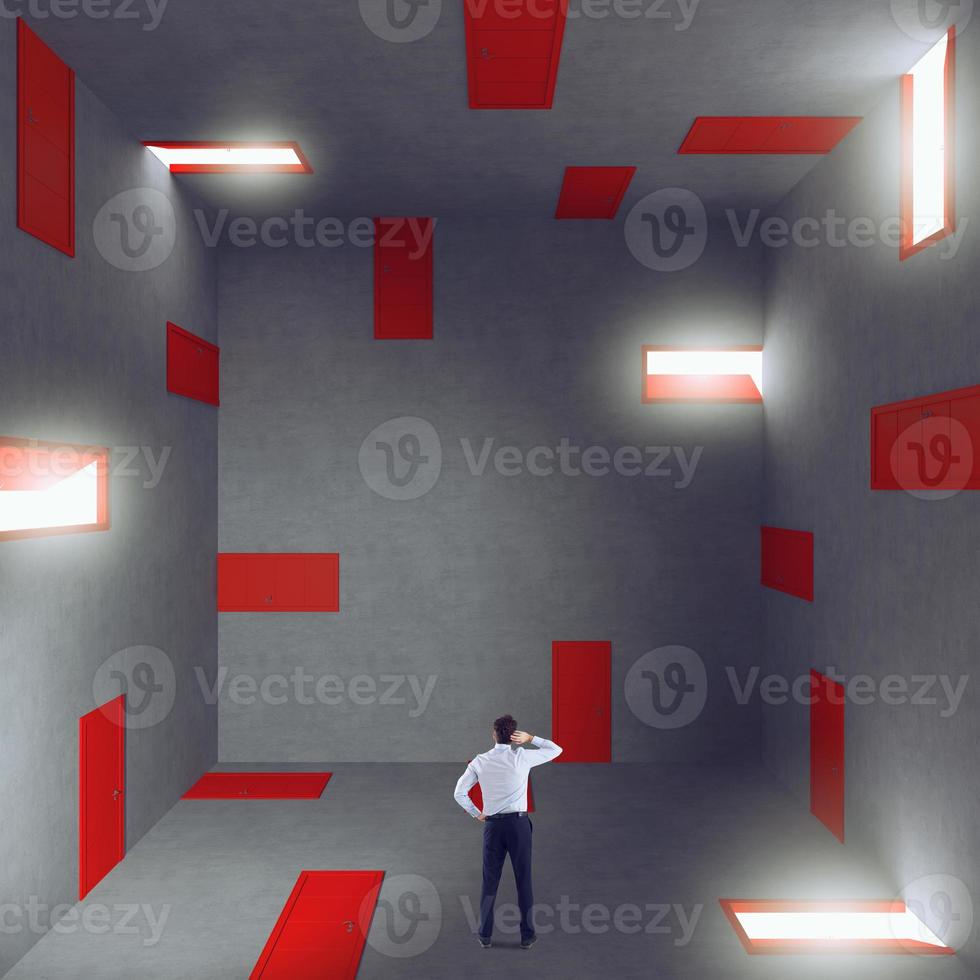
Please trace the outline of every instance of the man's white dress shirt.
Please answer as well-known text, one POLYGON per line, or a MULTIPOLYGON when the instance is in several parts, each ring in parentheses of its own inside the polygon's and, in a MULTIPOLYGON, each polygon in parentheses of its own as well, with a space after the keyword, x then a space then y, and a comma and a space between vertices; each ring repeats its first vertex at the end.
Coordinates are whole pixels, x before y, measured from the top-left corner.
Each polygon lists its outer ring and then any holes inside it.
POLYGON ((533 750, 508 744, 497 744, 490 750, 477 756, 467 767, 457 783, 454 796, 458 804, 474 817, 480 816, 480 812, 471 801, 468 792, 479 781, 483 798, 483 815, 492 815, 514 811, 527 811, 527 789, 528 775, 531 768, 549 762, 561 754, 562 748, 549 740, 535 736, 529 744, 535 746, 533 750))

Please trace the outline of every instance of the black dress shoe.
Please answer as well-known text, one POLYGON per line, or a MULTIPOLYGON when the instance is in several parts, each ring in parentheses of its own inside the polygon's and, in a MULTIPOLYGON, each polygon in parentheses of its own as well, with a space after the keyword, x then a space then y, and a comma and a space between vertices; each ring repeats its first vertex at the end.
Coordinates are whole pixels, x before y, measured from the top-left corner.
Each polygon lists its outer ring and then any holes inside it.
POLYGON ((478 940, 482 948, 487 949, 491 948, 492 942, 491 938, 485 938, 478 935, 478 940))
POLYGON ((522 940, 520 944, 520 948, 524 950, 529 950, 537 941, 537 937, 535 936, 525 940, 522 940))

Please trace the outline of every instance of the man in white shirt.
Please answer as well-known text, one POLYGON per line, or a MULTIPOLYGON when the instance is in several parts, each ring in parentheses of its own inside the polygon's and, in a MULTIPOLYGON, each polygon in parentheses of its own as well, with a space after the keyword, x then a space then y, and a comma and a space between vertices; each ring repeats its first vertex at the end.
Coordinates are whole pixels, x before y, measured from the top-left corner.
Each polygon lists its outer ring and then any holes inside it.
POLYGON ((479 941, 483 948, 490 948, 494 917, 494 903, 505 858, 509 853, 517 886, 520 914, 521 949, 530 949, 536 940, 532 919, 533 895, 531 871, 531 847, 533 826, 527 814, 527 792, 528 774, 532 767, 549 762, 562 753, 561 747, 547 740, 516 729, 516 722, 509 714, 495 720, 493 727, 494 746, 490 751, 480 754, 469 764, 457 783, 454 798, 461 807, 484 824, 483 865, 479 941), (478 781, 481 787, 484 808, 482 814, 470 800, 468 792, 478 781), (527 744, 533 746, 532 752, 526 749, 527 744))

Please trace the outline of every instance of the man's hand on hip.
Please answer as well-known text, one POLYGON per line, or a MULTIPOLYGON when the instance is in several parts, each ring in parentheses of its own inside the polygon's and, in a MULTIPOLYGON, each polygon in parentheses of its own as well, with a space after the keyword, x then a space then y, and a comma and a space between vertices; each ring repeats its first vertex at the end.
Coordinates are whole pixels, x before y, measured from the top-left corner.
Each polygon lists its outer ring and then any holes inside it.
POLYGON ((485 822, 486 818, 482 813, 477 815, 473 818, 480 822, 485 822))

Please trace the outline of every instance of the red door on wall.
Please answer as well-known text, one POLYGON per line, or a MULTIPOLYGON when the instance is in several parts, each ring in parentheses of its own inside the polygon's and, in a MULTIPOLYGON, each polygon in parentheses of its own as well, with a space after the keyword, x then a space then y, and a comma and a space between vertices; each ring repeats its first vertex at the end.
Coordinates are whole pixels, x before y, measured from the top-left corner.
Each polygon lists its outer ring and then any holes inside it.
POLYGON ((167 326, 167 391, 213 405, 220 406, 220 348, 168 321, 167 326))
POLYGON ((564 749, 557 762, 611 762, 611 643, 604 641, 554 641, 553 645, 552 680, 553 740, 564 749))
POLYGON ((339 612, 339 553, 222 553, 218 555, 217 576, 217 607, 219 612, 339 612))
POLYGON ((433 244, 434 218, 375 218, 375 339, 431 339, 433 335, 433 244))
POLYGON ((845 693, 842 685, 811 669, 812 699, 810 709, 810 761, 811 811, 843 844, 844 840, 844 802, 845 769, 844 746, 845 693))
POLYGON ((23 19, 18 19, 18 227, 73 258, 75 250, 75 73, 57 57, 27 25, 23 19))
POLYGON ((79 847, 79 898, 84 898, 125 856, 125 696, 121 695, 81 718, 79 724, 80 770, 79 847))

